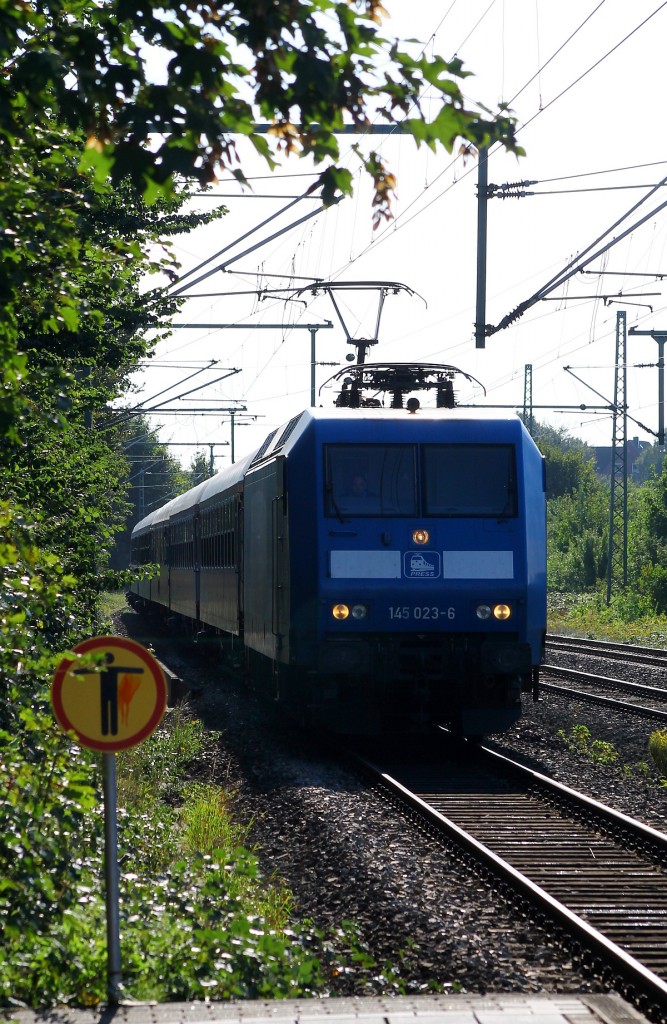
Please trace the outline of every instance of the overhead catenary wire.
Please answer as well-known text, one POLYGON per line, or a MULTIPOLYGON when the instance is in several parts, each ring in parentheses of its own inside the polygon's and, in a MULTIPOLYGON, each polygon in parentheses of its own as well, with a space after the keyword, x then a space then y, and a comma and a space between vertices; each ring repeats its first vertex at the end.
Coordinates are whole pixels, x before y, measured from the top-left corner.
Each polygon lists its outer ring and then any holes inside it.
MULTIPOLYGON (((193 285, 204 279, 205 275, 188 285, 182 284, 188 278, 237 245, 288 211, 304 198, 311 194, 311 189, 307 189, 305 193, 289 202, 285 207, 265 219, 235 240, 182 275, 179 279, 168 286, 168 291, 177 284, 182 286, 171 293, 177 295, 193 285)), ((251 248, 248 252, 253 251, 251 248)))
POLYGON ((667 182, 667 176, 649 191, 649 193, 618 219, 581 253, 567 264, 565 268, 503 318, 496 326, 486 324, 486 334, 490 335, 509 326, 528 309, 587 266, 591 262, 607 251, 667 206, 667 201, 662 203, 609 242, 585 258, 588 253, 644 203, 662 186, 667 182))
MULTIPOLYGON (((423 193, 414 199, 395 220, 401 219, 401 224, 396 223, 383 229, 381 234, 375 238, 354 257, 336 271, 335 277, 342 273, 371 249, 376 247, 424 213, 473 170, 471 169, 449 185, 444 190, 415 212, 409 218, 405 215, 422 199, 423 193)), ((567 93, 643 27, 661 10, 667 5, 667 0, 663 1, 656 9, 612 47, 600 58, 562 90, 545 105, 541 105, 538 111, 518 128, 517 135, 539 116, 567 93)), ((536 73, 514 95, 507 103, 512 104, 524 90, 576 36, 604 4, 607 0, 602 0, 594 9, 546 61, 536 73)), ((431 190, 447 172, 455 161, 452 161, 430 184, 424 191, 431 190)), ((492 147, 489 155, 500 147, 492 147)))
POLYGON ((111 420, 105 427, 110 427, 128 418, 129 416, 139 414, 146 404, 184 384, 206 370, 211 368, 219 362, 219 360, 210 359, 203 367, 195 368, 193 373, 175 384, 165 388, 130 409, 124 409, 121 416, 111 420))
MULTIPOLYGON (((300 225, 330 208, 323 205, 316 210, 310 212, 289 225, 276 232, 235 256, 231 257, 223 263, 207 271, 188 284, 182 286, 171 294, 175 296, 182 294, 189 288, 193 287, 213 274, 224 270, 232 263, 248 255, 272 241, 289 230, 300 225)), ((241 239, 232 243, 221 251, 223 253, 237 244, 241 239)), ((343 196, 333 198, 332 206, 340 202, 343 196)), ((209 263, 222 253, 207 259, 204 263, 209 263)), ((241 238, 246 238, 257 229, 253 229, 241 238)))
MULTIPOLYGON (((133 416, 147 413, 151 413, 160 410, 170 402, 175 400, 179 400, 212 385, 228 378, 241 372, 239 368, 229 368, 226 373, 197 387, 169 398, 155 405, 149 405, 145 403, 136 406, 130 410, 123 410, 120 415, 112 419, 107 423, 105 428, 112 426, 125 421, 133 416)), ((164 391, 174 390, 169 388, 164 391)))
MULTIPOLYGON (((394 224, 390 226, 388 230, 390 231, 394 231, 397 225, 396 222, 394 224)), ((398 223, 398 227, 400 227, 402 224, 402 218, 398 223)), ((267 282, 263 281, 262 282, 263 285, 267 282)), ((377 243, 377 238, 375 243, 376 245, 377 243)), ((215 319, 215 317, 211 318, 214 319, 215 319)), ((549 180, 551 179, 547 179, 545 180, 549 180)))
MULTIPOLYGON (((267 221, 262 222, 262 224, 258 225, 257 228, 252 229, 252 231, 247 233, 234 243, 232 243, 228 246, 226 247, 218 253, 211 257, 207 260, 200 264, 198 268, 194 268, 185 275, 180 280, 184 282, 185 278, 210 262, 214 259, 221 255, 225 252, 235 244, 247 237, 256 230, 257 230, 262 226, 273 218, 268 218, 267 221)), ((606 0, 602 0, 602 2, 601 3, 597 5, 593 12, 586 17, 583 22, 581 22, 577 29, 572 33, 571 34, 565 42, 565 43, 560 46, 555 52, 545 63, 542 67, 546 67, 554 58, 564 47, 573 38, 590 19, 597 10, 602 6, 605 1, 606 0)), ((346 265, 347 266, 349 266, 365 252, 367 252, 370 247, 371 244, 373 245, 377 245, 382 239, 383 238, 379 239, 375 238, 373 242, 368 245, 363 251, 364 252, 360 253, 355 257, 351 256, 346 265)), ((492 2, 486 10, 484 14, 479 20, 477 24, 482 21, 488 12, 493 5, 493 0, 492 1, 492 2)), ((398 229, 399 225, 395 222, 394 222, 391 227, 392 227, 392 231, 394 232, 398 229)), ((340 269, 330 276, 334 277, 337 277, 343 270, 343 268, 339 268, 340 269)), ((173 294, 179 294, 186 290, 186 288, 182 287, 181 287, 173 294)), ((473 32, 474 32, 476 26, 473 27, 473 28, 466 38, 469 38, 472 33, 473 32)), ((524 86, 519 92, 515 94, 515 98, 521 93, 526 86, 524 86)), ((200 280, 204 279, 203 278, 199 278, 196 282, 192 282, 188 287, 192 286, 200 280)), ((434 186, 435 182, 443 175, 439 175, 434 181, 434 182, 430 184, 434 186)), ((414 202, 407 207, 405 212, 410 209, 413 204, 414 206, 414 202)), ((451 4, 449 10, 448 8, 447 14, 452 10, 453 4, 451 4)), ((441 21, 440 24, 442 24, 442 23, 447 15, 446 14, 441 21)), ((293 205, 294 202, 298 202, 300 200, 294 200, 292 204, 289 206, 293 205)), ((426 209, 429 207, 425 207, 419 212, 424 212, 422 211, 426 209)), ((641 27, 640 25, 632 32, 637 31, 637 28, 641 27)), ((405 222, 404 220, 402 224, 409 223, 409 221, 405 222)), ((630 33, 626 38, 627 38, 634 33, 630 33)), ((531 80, 532 82, 531 78, 528 83, 526 83, 527 86, 531 80)), ((386 238, 386 233, 387 229, 385 229, 385 236, 386 238)), ((218 269, 223 269, 224 265, 223 264, 223 268, 215 268, 218 269)), ((619 43, 614 49, 618 47, 617 46, 621 44, 619 43)), ((563 91, 560 95, 564 95, 563 91)), ((284 208, 289 210, 289 207, 284 208)), ((437 197, 435 198, 440 198, 441 196, 437 197)), ((253 249, 252 249, 248 251, 253 251, 253 249)), ((664 1, 667 3, 667 0, 664 1)), ((612 52, 614 51, 610 51, 608 52, 612 52)), ((603 59, 605 58, 601 58, 601 60, 603 59)), ((445 173, 444 171, 441 173, 445 173)), ((431 186, 427 186, 427 188, 429 187, 431 186)), ((285 211, 281 211, 279 212, 283 212, 285 211)), ((410 220, 412 219, 414 218, 410 218, 410 220)), ((299 223, 301 222, 297 222, 297 224, 299 223)), ((272 238, 275 236, 271 236, 272 238)), ((275 215, 278 216, 279 214, 275 215)), ((417 213, 415 216, 418 215, 417 213)), ((644 19, 647 20, 649 19, 644 19)), ((599 63, 601 62, 596 62, 599 63)), ((579 76, 582 77, 584 76, 579 76)), ((179 283, 181 282, 176 282, 179 283)))
MULTIPOLYGON (((565 95, 607 59, 660 12, 663 8, 667 7, 667 0, 663 0, 661 4, 649 15, 633 29, 628 33, 564 89, 543 106, 540 109, 531 119, 523 124, 521 130, 525 129, 536 117, 540 115, 565 95)), ((597 11, 602 4, 600 4, 596 10, 597 11)))
MULTIPOLYGON (((547 106, 549 106, 557 99, 568 91, 592 70, 599 65, 602 61, 619 47, 623 42, 629 38, 653 17, 666 4, 661 4, 657 9, 629 33, 602 57, 592 65, 589 68, 584 74, 580 76, 565 89, 560 92, 557 97, 550 101, 547 106)), ((578 33, 591 18, 604 4, 605 0, 602 0, 594 9, 579 25, 563 44, 553 53, 541 67, 538 72, 547 67, 551 62, 564 48, 578 33)), ((387 227, 380 238, 375 238, 372 243, 371 243, 355 257, 353 256, 347 261, 346 266, 348 267, 365 253, 372 245, 376 245, 380 243, 386 235, 389 229, 387 227)), ((423 209, 417 212, 414 216, 407 221, 403 219, 403 223, 399 226, 396 221, 390 226, 393 233, 401 227, 408 223, 422 212, 424 212, 429 206, 421 208, 423 209)), ((536 76, 534 74, 514 96, 510 102, 513 102, 524 90, 536 76)), ((331 277, 336 277, 343 272, 344 267, 340 267, 331 277)), ((404 214, 412 207, 417 200, 416 200, 403 211, 402 217, 404 218, 404 214)), ((480 21, 485 17, 493 4, 492 2, 486 10, 480 21)), ((441 24, 454 5, 452 4, 441 21, 441 24)), ((441 174, 427 188, 432 187, 442 175, 441 174)), ((475 28, 474 26, 473 28, 466 38, 469 38, 475 28)), ((436 197, 436 200, 442 197, 445 193, 441 193, 440 196, 436 197)), ((547 108, 541 108, 541 110, 547 108)), ((444 175, 445 171, 442 172, 444 175)), ((227 250, 222 250, 223 252, 227 250)))

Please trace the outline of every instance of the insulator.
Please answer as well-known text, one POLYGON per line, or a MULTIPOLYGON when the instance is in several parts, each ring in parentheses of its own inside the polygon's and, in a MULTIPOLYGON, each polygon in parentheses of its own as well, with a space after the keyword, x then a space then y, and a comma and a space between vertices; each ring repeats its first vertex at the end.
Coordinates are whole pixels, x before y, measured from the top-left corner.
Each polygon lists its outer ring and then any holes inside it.
POLYGON ((447 380, 437 389, 437 408, 454 408, 456 404, 456 400, 452 380, 447 380))

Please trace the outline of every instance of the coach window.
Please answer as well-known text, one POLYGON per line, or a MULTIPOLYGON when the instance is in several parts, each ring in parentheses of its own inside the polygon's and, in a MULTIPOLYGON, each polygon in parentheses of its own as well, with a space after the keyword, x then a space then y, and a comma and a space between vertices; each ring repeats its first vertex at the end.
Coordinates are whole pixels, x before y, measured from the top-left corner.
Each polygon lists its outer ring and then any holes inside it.
POLYGON ((347 517, 384 515, 391 516, 415 515, 417 511, 416 480, 416 458, 414 445, 330 445, 325 448, 325 515, 343 518, 347 517))
POLYGON ((150 554, 150 535, 146 533, 133 539, 132 544, 132 563, 135 565, 143 565, 147 564, 151 561, 150 554))
POLYGON ((175 523, 172 528, 172 540, 173 562, 174 567, 181 568, 185 564, 184 559, 184 527, 183 523, 175 523))
POLYGON ((211 558, 211 565, 218 568, 222 565, 222 509, 220 505, 216 505, 211 511, 211 533, 212 531, 211 544, 212 549, 211 558))
POLYGON ((512 445, 428 445, 423 447, 422 455, 423 471, 423 502, 425 515, 512 518, 517 515, 517 498, 515 452, 512 445))
MULTIPOLYGON (((151 543, 154 557, 153 560, 160 565, 164 560, 164 553, 163 534, 161 529, 159 526, 157 529, 151 532, 151 543)), ((150 557, 146 560, 151 561, 150 557)))

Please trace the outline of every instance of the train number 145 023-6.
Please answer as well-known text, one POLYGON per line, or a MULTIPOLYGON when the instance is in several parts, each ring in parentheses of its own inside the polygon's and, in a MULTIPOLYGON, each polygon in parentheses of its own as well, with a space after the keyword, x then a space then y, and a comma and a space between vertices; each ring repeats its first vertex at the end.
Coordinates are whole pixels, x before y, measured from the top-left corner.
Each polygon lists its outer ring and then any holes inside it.
POLYGON ((455 609, 452 607, 444 608, 440 608, 436 606, 390 606, 389 611, 390 619, 407 620, 435 621, 444 618, 451 620, 455 618, 455 609))

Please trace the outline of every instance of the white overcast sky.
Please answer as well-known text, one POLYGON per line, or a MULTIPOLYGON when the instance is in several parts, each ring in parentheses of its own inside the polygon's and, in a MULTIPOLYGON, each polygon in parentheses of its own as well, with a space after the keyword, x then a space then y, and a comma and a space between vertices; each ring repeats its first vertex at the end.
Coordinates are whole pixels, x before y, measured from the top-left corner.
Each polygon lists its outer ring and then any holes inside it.
MULTIPOLYGON (((139 380, 138 402, 174 384, 174 395, 236 368, 242 371, 169 407, 226 408, 244 404, 248 412, 236 417, 235 446, 237 459, 310 402, 310 333, 288 325, 333 322, 335 328, 317 333, 317 361, 336 364, 317 367, 317 386, 344 364, 350 347, 327 295, 301 303, 237 293, 290 285, 287 274, 336 281, 396 281, 416 292, 387 297, 380 325, 380 342, 368 359, 452 363, 481 381, 488 393, 462 382, 458 390, 460 401, 523 407, 525 365, 531 363, 534 415, 594 445, 611 444, 611 415, 594 409, 566 411, 565 406, 599 406, 613 398, 617 311, 626 310, 628 328, 667 330, 667 288, 657 275, 666 272, 667 207, 667 189, 661 188, 607 236, 607 232, 667 174, 664 49, 667 41, 667 3, 647 0, 449 0, 385 0, 391 16, 382 27, 386 37, 415 38, 443 57, 459 56, 474 76, 464 81, 465 95, 488 106, 507 101, 519 121, 518 139, 528 154, 520 160, 497 149, 489 158, 489 181, 497 185, 528 180, 534 196, 489 201, 486 323, 496 324, 604 234, 608 242, 644 217, 647 221, 587 267, 606 274, 577 274, 548 301, 539 302, 510 327, 489 337, 483 351, 474 346, 477 230, 477 164, 416 147, 408 136, 371 137, 399 180, 392 224, 372 232, 369 182, 357 175, 356 195, 244 256, 245 250, 313 209, 309 199, 244 240, 239 239, 306 189, 312 166, 293 157, 272 174, 247 148, 240 146, 245 173, 257 176, 250 198, 229 180, 221 180, 200 208, 223 203, 230 211, 220 222, 174 242, 183 274, 230 246, 204 270, 239 255, 227 273, 216 272, 196 286, 177 319, 179 323, 243 325, 234 329, 178 329, 159 347, 151 366, 139 380), (178 383, 209 359, 218 360, 217 366, 179 388, 178 383), (286 325, 281 330, 252 330, 259 323, 286 325)), ((628 337, 628 411, 650 431, 629 422, 629 435, 652 441, 658 426, 658 345, 651 337, 628 337)), ((216 468, 228 465, 230 432, 228 415, 162 415, 152 418, 164 442, 215 443, 216 468)), ((376 294, 338 294, 352 335, 369 335, 375 324, 376 294)), ((195 449, 172 447, 173 454, 187 466, 195 449)), ((345 163, 357 170, 344 138, 345 163)), ((325 391, 317 404, 331 405, 332 391, 325 391)))

